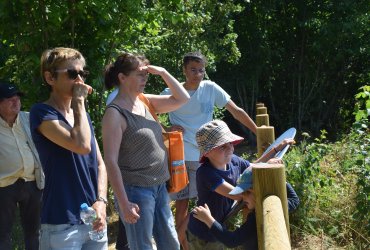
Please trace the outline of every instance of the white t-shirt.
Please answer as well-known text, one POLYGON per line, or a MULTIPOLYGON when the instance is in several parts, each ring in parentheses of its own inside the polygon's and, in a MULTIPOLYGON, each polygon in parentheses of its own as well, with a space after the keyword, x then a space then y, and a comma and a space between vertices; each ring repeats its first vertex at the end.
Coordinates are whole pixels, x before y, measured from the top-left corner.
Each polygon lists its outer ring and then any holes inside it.
MULTIPOLYGON (((202 125, 212 120, 214 107, 215 106, 222 108, 227 104, 231 97, 218 85, 214 82, 207 80, 201 82, 197 90, 193 91, 188 91, 191 96, 189 101, 178 109, 168 114, 172 125, 181 125, 184 129, 184 135, 183 133, 184 142, 185 160, 190 161, 199 161, 199 152, 196 140, 196 132, 202 125)), ((166 88, 160 95, 170 95, 171 93, 170 89, 166 88)))
POLYGON ((109 94, 106 101, 106 105, 109 105, 117 95, 118 93, 118 88, 115 89, 109 94))

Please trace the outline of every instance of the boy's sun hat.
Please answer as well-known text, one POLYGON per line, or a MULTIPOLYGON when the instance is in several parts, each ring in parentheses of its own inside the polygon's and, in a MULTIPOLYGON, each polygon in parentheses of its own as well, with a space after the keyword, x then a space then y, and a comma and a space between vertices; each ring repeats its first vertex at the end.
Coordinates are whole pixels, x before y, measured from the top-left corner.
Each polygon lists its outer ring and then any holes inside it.
POLYGON ((244 138, 239 136, 232 133, 226 123, 220 120, 213 120, 201 126, 198 130, 196 134, 196 139, 200 153, 200 158, 199 162, 202 163, 204 162, 206 157, 204 155, 213 149, 219 146, 223 145, 227 143, 231 143, 235 145, 241 142, 244 138))
POLYGON ((249 189, 252 188, 253 184, 252 183, 252 167, 248 167, 241 175, 238 180, 237 183, 236 187, 231 191, 228 193, 231 195, 236 195, 240 194, 249 189))

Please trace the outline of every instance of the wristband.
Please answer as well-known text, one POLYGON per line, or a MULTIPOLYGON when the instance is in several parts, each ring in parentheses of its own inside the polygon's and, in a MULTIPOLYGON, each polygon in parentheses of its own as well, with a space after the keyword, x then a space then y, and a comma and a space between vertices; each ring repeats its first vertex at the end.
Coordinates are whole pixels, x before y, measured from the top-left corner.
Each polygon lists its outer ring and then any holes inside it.
POLYGON ((273 148, 276 154, 277 153, 278 153, 275 147, 273 148))

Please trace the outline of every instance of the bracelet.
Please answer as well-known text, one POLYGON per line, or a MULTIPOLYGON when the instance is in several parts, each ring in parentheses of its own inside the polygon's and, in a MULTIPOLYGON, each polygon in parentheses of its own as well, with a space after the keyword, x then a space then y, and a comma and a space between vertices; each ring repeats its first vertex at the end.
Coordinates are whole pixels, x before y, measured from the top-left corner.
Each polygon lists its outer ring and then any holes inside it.
POLYGON ((100 196, 95 200, 97 201, 101 201, 107 205, 108 205, 108 203, 107 199, 104 198, 100 196))

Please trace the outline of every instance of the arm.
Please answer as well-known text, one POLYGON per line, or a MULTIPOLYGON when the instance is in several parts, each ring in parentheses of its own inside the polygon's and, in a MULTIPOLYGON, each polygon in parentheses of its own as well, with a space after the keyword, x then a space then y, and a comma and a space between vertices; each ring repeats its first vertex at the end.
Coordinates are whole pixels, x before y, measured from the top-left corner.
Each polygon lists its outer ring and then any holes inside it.
POLYGON ((287 192, 288 202, 288 208, 289 212, 296 210, 300 202, 299 198, 292 186, 288 183, 286 183, 287 192))
MULTIPOLYGON (((105 165, 97 142, 95 138, 96 148, 97 146, 98 171, 98 185, 97 196, 100 197, 107 199, 107 174, 105 165)), ((107 227, 106 222, 106 204, 102 201, 96 201, 93 205, 92 207, 96 210, 98 219, 94 222, 94 230, 96 230, 100 231, 107 227)))
POLYGON ((256 163, 260 162, 277 163, 281 163, 281 162, 277 160, 273 160, 274 158, 273 157, 280 151, 285 148, 285 146, 289 144, 291 145, 295 143, 294 139, 290 139, 292 138, 288 139, 285 139, 278 145, 273 148, 264 155, 263 155, 258 159, 255 161, 256 163))
POLYGON ((172 95, 153 95, 147 94, 145 95, 149 100, 155 109, 156 113, 164 113, 169 112, 175 110, 187 102, 191 98, 187 92, 179 82, 164 68, 150 65, 146 66, 142 67, 143 70, 147 70, 150 74, 160 75, 170 89, 171 89, 172 95))
POLYGON ((128 223, 135 223, 140 218, 139 213, 139 209, 138 205, 129 201, 125 190, 120 170, 118 164, 119 150, 122 138, 123 132, 126 130, 127 126, 126 120, 123 117, 118 111, 112 108, 108 108, 105 113, 102 122, 102 130, 104 155, 104 159, 106 166, 107 170, 108 178, 118 201, 119 207, 123 214, 124 215, 123 219, 128 223))
POLYGON ((205 223, 214 237, 228 247, 231 248, 244 244, 252 245, 252 246, 256 245, 257 239, 256 220, 253 212, 248 216, 247 221, 239 228, 234 231, 229 231, 213 218, 207 204, 203 206, 199 206, 193 209, 193 213, 194 217, 205 223))
POLYGON ((225 181, 223 181, 223 183, 218 186, 215 190, 215 192, 221 195, 231 199, 234 200, 240 200, 242 199, 242 195, 230 195, 229 192, 233 190, 234 186, 225 181))
POLYGON ((88 92, 91 88, 90 86, 83 84, 75 84, 73 88, 73 95, 71 105, 73 111, 74 119, 74 124, 72 128, 68 125, 62 121, 57 120, 43 121, 38 129, 40 133, 56 144, 66 149, 79 154, 86 154, 90 152, 91 148, 91 132, 85 108, 84 102, 88 92))
POLYGON ((234 118, 240 122, 250 130, 256 135, 257 131, 257 127, 253 120, 250 117, 244 110, 239 107, 230 99, 228 103, 226 104, 225 108, 231 113, 234 118))

